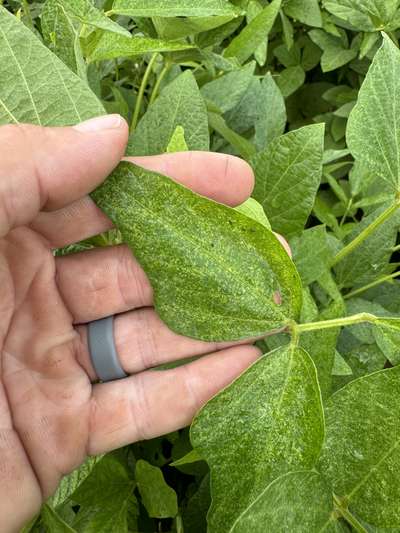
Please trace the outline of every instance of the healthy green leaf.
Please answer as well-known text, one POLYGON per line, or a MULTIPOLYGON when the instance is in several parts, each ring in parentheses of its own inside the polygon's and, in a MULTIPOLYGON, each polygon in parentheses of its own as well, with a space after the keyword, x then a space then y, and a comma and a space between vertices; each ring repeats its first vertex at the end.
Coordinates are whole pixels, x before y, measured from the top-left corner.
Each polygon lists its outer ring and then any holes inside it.
POLYGON ((383 44, 375 57, 360 91, 357 104, 350 115, 347 131, 347 142, 353 156, 377 176, 381 178, 381 191, 400 191, 400 146, 399 142, 400 128, 400 52, 389 38, 385 36, 383 44))
POLYGON ((225 57, 236 57, 241 64, 243 64, 265 40, 273 26, 280 9, 282 0, 274 0, 265 7, 261 13, 254 18, 251 23, 244 28, 239 35, 234 38, 225 50, 225 57))
POLYGON ((230 72, 204 85, 201 90, 201 95, 219 109, 222 113, 226 113, 237 106, 247 91, 254 78, 253 75, 255 67, 255 63, 251 62, 243 68, 230 72))
POLYGON ((329 264, 332 259, 332 253, 328 241, 327 231, 325 226, 316 226, 305 231, 299 236, 293 238, 290 242, 293 254, 293 260, 305 286, 309 285, 320 278, 325 271, 329 268, 329 264))
POLYGON ((285 129, 287 119, 286 114, 285 102, 281 92, 270 73, 268 73, 262 81, 261 86, 261 94, 257 102, 257 106, 259 110, 259 116, 255 126, 255 145, 259 151, 265 150, 270 143, 276 138, 283 134, 285 129))
POLYGON ((177 152, 188 151, 188 147, 185 138, 185 132, 183 126, 177 126, 175 130, 167 147, 167 153, 173 153, 177 152))
POLYGON ((83 24, 125 36, 130 39, 131 35, 130 32, 109 18, 92 4, 90 0, 56 0, 59 5, 69 14, 83 24))
POLYGON ((286 474, 274 480, 240 516, 230 530, 231 533, 264 533, 268 530, 275 533, 289 532, 294 533, 313 532, 317 533, 334 531, 332 522, 333 507, 332 490, 329 485, 319 473, 312 471, 299 471, 286 474))
POLYGON ((78 35, 71 18, 60 5, 57 0, 46 0, 41 13, 41 22, 42 32, 45 42, 54 53, 72 70, 76 73, 78 72, 78 61, 83 61, 82 53, 78 42, 77 44, 78 35), (80 50, 79 59, 77 56, 80 50))
POLYGON ((256 184, 253 195, 262 204, 274 231, 290 236, 302 231, 313 206, 316 193, 321 182, 324 130, 324 125, 319 124, 305 127, 282 136, 271 142, 267 149, 257 155, 251 160, 256 176, 256 184))
POLYGON ((164 40, 141 37, 132 37, 128 38, 120 35, 107 32, 98 32, 90 39, 86 47, 86 54, 89 61, 92 62, 117 58, 122 57, 129 57, 157 52, 171 52, 185 50, 193 48, 191 45, 179 42, 169 42, 164 40))
POLYGON ((206 107, 203 99, 200 94, 196 81, 191 71, 186 71, 170 84, 150 107, 142 118, 130 140, 128 151, 129 155, 151 155, 165 152, 177 125, 184 128, 186 144, 190 150, 209 150, 209 142, 208 120, 206 107))
POLYGON ((263 225, 268 229, 271 230, 270 224, 262 206, 253 198, 249 198, 246 202, 234 208, 239 212, 248 217, 258 222, 263 225))
POLYGON ((135 475, 139 492, 143 503, 150 517, 159 518, 174 518, 178 512, 177 496, 174 490, 166 484, 161 470, 144 460, 139 460, 136 464, 135 475))
POLYGON ((128 533, 127 519, 128 515, 128 507, 137 505, 133 492, 135 483, 129 476, 126 470, 117 459, 109 455, 103 458, 95 467, 89 476, 73 495, 73 500, 80 508, 73 526, 80 533, 128 533))
POLYGON ((193 2, 193 0, 135 0, 134 4, 132 0, 114 0, 113 12, 119 14, 134 17, 177 17, 182 16, 193 17, 215 16, 213 15, 226 16, 237 15, 241 12, 236 8, 227 0, 203 0, 200 2, 193 2))
POLYGON ((125 162, 92 196, 97 203, 117 226, 147 273, 155 291, 155 305, 162 319, 175 331, 188 336, 208 340, 229 340, 262 335, 272 329, 282 327, 289 319, 297 316, 301 307, 301 287, 297 272, 277 238, 264 227, 232 209, 199 196, 169 179, 125 162), (281 291, 282 304, 275 303, 275 291, 281 291))
POLYGON ((151 17, 155 27, 160 38, 168 40, 178 39, 210 30, 224 25, 237 17, 234 15, 230 15, 226 16, 191 17, 181 18, 151 17))
POLYGON ((325 410, 327 433, 324 447, 319 465, 321 471, 332 483, 334 491, 340 499, 350 506, 351 510, 368 523, 382 527, 400 527, 400 513, 398 503, 400 497, 399 452, 400 441, 398 428, 400 423, 400 366, 369 375, 352 382, 334 394, 326 403, 325 410))
POLYGON ((294 19, 303 23, 310 26, 321 27, 322 25, 322 20, 321 13, 318 0, 289 0, 284 4, 284 9, 285 13, 294 19))
POLYGON ((15 123, 23 122, 44 125, 63 126, 73 124, 104 113, 103 107, 85 83, 36 38, 34 34, 5 9, 0 6, 0 124, 15 123), (41 77, 37 75, 40 68, 41 77))
POLYGON ((367 32, 377 31, 385 29, 389 31, 399 26, 400 19, 399 8, 400 4, 399 0, 363 0, 362 2, 358 0, 324 0, 324 7, 333 14, 339 18, 343 19, 348 22, 355 28, 367 32))
MULTIPOLYGON (((372 282, 389 269, 389 263, 392 253, 390 249, 395 245, 398 231, 400 224, 400 210, 376 230, 358 247, 341 261, 335 269, 337 277, 338 283, 344 287, 351 287, 356 284, 366 284, 372 282)), ((386 204, 375 210, 361 221, 350 235, 345 240, 345 244, 349 243, 355 238, 377 218, 391 204, 386 204)))
POLYGON ((309 32, 309 35, 313 42, 319 46, 323 50, 323 54, 321 60, 321 65, 323 72, 328 72, 335 70, 348 63, 357 57, 358 52, 356 48, 345 48, 341 38, 335 36, 328 33, 323 30, 316 29, 309 32))
POLYGON ((229 387, 209 402, 194 420, 191 430, 191 439, 194 446, 207 461, 211 470, 212 505, 208 517, 210 533, 222 533, 230 531, 237 518, 251 505, 275 478, 294 469, 312 468, 319 455, 324 436, 324 422, 319 388, 314 365, 305 351, 291 347, 281 348, 263 357, 229 387))
POLYGON ((49 531, 59 533, 78 533, 75 529, 69 526, 56 512, 51 506, 45 504, 42 508, 42 522, 48 532, 49 531))
POLYGON ((300 65, 292 66, 285 69, 281 72, 279 76, 276 80, 276 82, 283 96, 286 98, 295 92, 304 84, 305 78, 305 73, 303 69, 300 65))
POLYGON ((253 144, 245 138, 241 136, 234 131, 229 128, 222 116, 216 113, 209 113, 208 115, 210 127, 220 134, 237 152, 244 159, 248 160, 256 154, 256 150, 253 144))

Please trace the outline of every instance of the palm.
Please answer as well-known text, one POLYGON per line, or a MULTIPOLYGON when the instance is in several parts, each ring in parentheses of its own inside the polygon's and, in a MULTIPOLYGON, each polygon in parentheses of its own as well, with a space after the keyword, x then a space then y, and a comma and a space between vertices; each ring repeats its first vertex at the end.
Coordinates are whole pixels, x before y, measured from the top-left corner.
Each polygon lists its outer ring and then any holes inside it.
MULTIPOLYGON (((164 434, 187 425, 204 402, 225 386, 258 357, 259 353, 254 347, 201 342, 179 336, 171 331, 161 322, 153 308, 152 291, 146 276, 126 246, 120 246, 94 250, 55 259, 52 250, 98 234, 110 228, 110 222, 85 195, 111 171, 122 155, 127 137, 126 126, 109 132, 81 134, 71 129, 0 128, 0 144, 13 146, 0 163, 0 531, 15 532, 38 511, 42 502, 55 491, 61 478, 80 465, 87 455, 101 454, 132 442, 164 434), (117 315, 114 327, 116 346, 121 364, 130 377, 116 382, 97 385, 88 350, 85 323, 109 315, 117 315), (208 355, 193 363, 163 372, 155 372, 150 369, 166 362, 204 354, 208 355), (43 167, 38 171, 34 159, 43 167)), ((188 153, 136 160, 138 164, 168 173, 200 193, 230 204, 240 203, 247 197, 252 183, 251 173, 242 161, 216 155, 188 153), (208 168, 208 176, 204 177, 202 168, 208 168), (221 187, 221 180, 231 187, 221 187)))
POLYGON ((79 465, 85 457, 88 435, 92 387, 88 375, 78 362, 77 355, 80 341, 78 333, 73 327, 71 314, 64 303, 57 287, 55 262, 52 252, 42 236, 25 227, 15 230, 0 242, 1 285, 4 296, 2 300, 2 330, 0 335, 2 376, 0 396, 0 407, 3 423, 15 429, 9 435, 10 448, 19 450, 20 459, 16 467, 21 469, 21 475, 32 479, 31 490, 46 497, 54 491, 61 477, 79 465))

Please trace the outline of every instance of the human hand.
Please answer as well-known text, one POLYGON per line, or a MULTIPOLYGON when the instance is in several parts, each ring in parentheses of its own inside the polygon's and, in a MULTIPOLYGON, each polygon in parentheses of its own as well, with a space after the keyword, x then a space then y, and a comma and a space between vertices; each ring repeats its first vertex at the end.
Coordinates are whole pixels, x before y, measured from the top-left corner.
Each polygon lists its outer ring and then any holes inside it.
MULTIPOLYGON (((93 236, 111 228, 111 224, 87 195, 100 184, 119 162, 125 150, 128 134, 127 124, 117 116, 109 116, 105 124, 98 121, 72 128, 43 128, 32 126, 4 126, 0 128, 0 506, 0 532, 15 532, 38 511, 43 501, 55 491, 62 477, 78 467, 88 455, 101 454, 135 441, 151 438, 186 426, 201 406, 258 358, 260 352, 254 347, 201 342, 176 335, 160 321, 152 307, 152 291, 146 276, 126 246, 99 249, 55 259, 52 250, 93 236), (115 340, 121 364, 130 377, 116 382, 95 385, 96 376, 89 357, 85 323, 116 313, 115 340), (188 365, 162 372, 147 370, 165 362, 208 354, 188 365)), ((134 159, 137 164, 166 174, 202 194, 229 205, 239 204, 247 198, 254 186, 250 166, 238 159, 223 154, 188 153, 134 159)))

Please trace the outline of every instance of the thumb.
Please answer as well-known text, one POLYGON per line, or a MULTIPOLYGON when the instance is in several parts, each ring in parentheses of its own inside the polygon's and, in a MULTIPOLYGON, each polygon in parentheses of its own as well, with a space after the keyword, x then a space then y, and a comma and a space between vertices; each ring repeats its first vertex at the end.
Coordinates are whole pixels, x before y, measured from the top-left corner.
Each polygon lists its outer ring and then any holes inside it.
POLYGON ((40 210, 55 210, 71 203, 92 191, 110 174, 124 155, 128 137, 128 125, 119 115, 108 115, 90 120, 73 127, 61 128, 47 128, 29 125, 7 125, 0 128, 0 238, 5 236, 12 228, 29 223, 40 210))

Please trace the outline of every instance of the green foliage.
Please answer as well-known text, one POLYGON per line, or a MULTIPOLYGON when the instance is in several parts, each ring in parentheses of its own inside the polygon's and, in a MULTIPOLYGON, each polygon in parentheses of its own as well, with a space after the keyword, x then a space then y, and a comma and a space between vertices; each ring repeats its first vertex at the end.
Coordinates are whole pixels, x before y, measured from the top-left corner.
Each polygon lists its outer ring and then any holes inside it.
POLYGON ((293 533, 399 531, 399 436, 400 290, 399 273, 400 141, 400 2, 396 0, 203 0, 44 0, 0 0, 0 125, 23 122, 57 126, 71 125, 106 112, 121 113, 132 125, 127 155, 148 155, 207 149, 242 156, 254 167, 256 181, 252 198, 234 209, 200 197, 166 177, 123 163, 92 197, 120 229, 57 252, 63 254, 124 241, 132 248, 154 287, 157 313, 177 333, 215 341, 262 337, 272 330, 277 334, 256 342, 266 354, 200 411, 190 428, 93 459, 62 480, 60 488, 23 532, 132 533, 208 533, 289 532, 293 533), (272 230, 288 238, 294 258, 291 262, 272 230))
POLYGON ((230 387, 208 403, 192 424, 191 435, 193 444, 210 465, 213 502, 208 518, 210 530, 219 532, 230 531, 237 517, 251 505, 270 482, 288 471, 312 468, 318 458, 324 437, 323 415, 319 388, 315 368, 309 356, 302 350, 290 347, 277 350, 262 358, 230 387))
POLYGON ((119 228, 125 241, 132 247, 150 279, 155 293, 155 304, 161 317, 171 329, 185 335, 206 340, 223 340, 242 339, 265 334, 272 329, 278 329, 299 315, 301 304, 301 288, 297 273, 283 248, 273 233, 235 210, 201 197, 169 179, 124 162, 119 168, 92 196, 96 202, 119 228), (281 294, 281 302, 277 303, 274 295, 278 290, 281 294))

